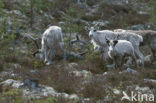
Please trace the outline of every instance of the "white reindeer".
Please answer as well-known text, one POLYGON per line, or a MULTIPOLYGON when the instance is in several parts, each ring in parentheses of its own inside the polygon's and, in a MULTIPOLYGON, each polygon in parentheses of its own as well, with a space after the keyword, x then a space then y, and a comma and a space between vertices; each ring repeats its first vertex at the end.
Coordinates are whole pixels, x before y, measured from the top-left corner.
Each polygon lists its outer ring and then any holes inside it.
POLYGON ((36 41, 37 39, 34 38, 28 34, 24 35, 30 38, 35 41, 35 43, 38 49, 34 54, 34 55, 38 54, 40 58, 41 59, 45 61, 43 62, 47 64, 45 65, 50 65, 52 62, 54 55, 55 52, 59 52, 56 50, 61 50, 63 53, 64 57, 64 59, 66 55, 64 47, 64 43, 62 31, 60 27, 56 26, 51 26, 46 30, 45 31, 42 36, 41 45, 41 49, 39 49, 39 47, 36 41))
POLYGON ((155 61, 156 61, 156 31, 149 30, 145 30, 135 31, 129 30, 126 32, 132 32, 137 34, 143 37, 144 41, 143 40, 142 46, 147 45, 149 46, 151 50, 153 55, 153 59, 152 62, 155 61))
POLYGON ((100 51, 101 47, 92 39, 91 40, 91 45, 92 43, 94 47, 92 48, 94 48, 94 52, 96 52, 100 51))
POLYGON ((135 33, 143 37, 143 43, 141 43, 141 46, 145 46, 145 45, 149 46, 151 50, 153 55, 153 59, 152 62, 156 60, 156 31, 150 30, 138 30, 140 31, 128 30, 120 29, 116 29, 112 31, 117 32, 130 32, 135 33))
POLYGON ((115 65, 115 68, 122 66, 124 63, 125 58, 131 56, 129 57, 133 57, 132 58, 137 66, 138 66, 137 63, 137 59, 135 55, 134 50, 132 43, 126 40, 108 40, 106 37, 106 41, 107 43, 109 48, 108 53, 109 57, 113 60, 113 64, 115 65))
POLYGON ((109 39, 113 39, 116 38, 117 34, 118 35, 118 39, 122 40, 126 40, 132 43, 133 47, 134 47, 134 51, 137 57, 139 57, 139 58, 141 61, 142 66, 144 66, 144 57, 142 53, 140 52, 139 47, 141 43, 142 41, 143 43, 143 39, 142 36, 138 35, 134 33, 128 32, 115 32, 108 30, 98 30, 97 25, 96 26, 89 28, 89 37, 94 40, 97 44, 104 48, 103 50, 104 52, 104 59, 106 62, 108 58, 109 60, 108 56, 107 51, 108 53, 108 46, 105 39, 106 35, 109 39))

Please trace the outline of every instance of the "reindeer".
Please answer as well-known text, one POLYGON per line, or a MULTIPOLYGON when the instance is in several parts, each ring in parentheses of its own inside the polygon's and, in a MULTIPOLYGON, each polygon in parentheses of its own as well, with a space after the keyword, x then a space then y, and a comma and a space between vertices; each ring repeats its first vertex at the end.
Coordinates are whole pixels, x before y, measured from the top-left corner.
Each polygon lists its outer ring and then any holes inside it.
POLYGON ((137 63, 137 59, 134 52, 134 48, 131 42, 130 42, 126 40, 118 40, 118 35, 115 40, 109 40, 105 37, 108 47, 108 53, 109 57, 113 60, 113 63, 115 66, 116 69, 118 66, 122 66, 124 62, 125 58, 130 56, 135 62, 135 63, 138 67, 137 63))
POLYGON ((141 30, 137 31, 131 30, 117 29, 115 29, 114 32, 130 32, 135 33, 143 37, 143 43, 141 43, 141 46, 145 46, 145 45, 149 46, 152 52, 153 56, 152 63, 155 59, 156 61, 156 31, 150 30, 141 30))
POLYGON ((37 42, 37 38, 33 38, 31 35, 27 34, 24 35, 34 41, 36 46, 38 50, 32 54, 35 56, 38 54, 38 56, 39 56, 42 61, 43 59, 45 64, 46 62, 46 65, 50 65, 51 64, 53 60, 54 54, 56 51, 56 49, 61 50, 63 53, 65 59, 66 55, 64 47, 64 43, 62 31, 60 27, 56 26, 51 26, 46 30, 45 31, 42 36, 41 45, 41 50, 39 47, 37 42))
POLYGON ((108 46, 105 39, 106 35, 109 39, 114 39, 118 34, 118 39, 121 40, 126 40, 132 43, 133 47, 134 47, 134 51, 137 57, 139 57, 139 58, 141 61, 142 66, 144 67, 144 57, 142 53, 140 52, 139 47, 141 43, 142 41, 143 43, 143 39, 142 36, 135 34, 137 33, 127 32, 114 32, 110 30, 98 30, 98 24, 96 24, 96 25, 92 27, 88 27, 87 30, 89 30, 89 37, 94 40, 97 44, 104 48, 103 50, 104 52, 104 59, 106 62, 109 58, 107 57, 109 57, 107 53, 108 51, 108 46))

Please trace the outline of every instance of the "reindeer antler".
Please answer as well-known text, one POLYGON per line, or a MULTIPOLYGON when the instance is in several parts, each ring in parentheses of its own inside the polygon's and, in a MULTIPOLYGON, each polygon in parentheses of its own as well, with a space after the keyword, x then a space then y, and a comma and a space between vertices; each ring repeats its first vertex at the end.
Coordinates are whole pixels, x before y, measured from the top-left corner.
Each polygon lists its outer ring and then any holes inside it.
POLYGON ((26 37, 34 41, 34 42, 36 46, 38 50, 39 48, 39 46, 37 42, 38 38, 35 38, 31 36, 31 35, 26 33, 25 35, 24 33, 24 37, 26 37))
POLYGON ((72 44, 78 42, 85 44, 86 44, 86 42, 81 40, 80 39, 78 34, 77 33, 75 37, 77 38, 71 41, 72 44))
POLYGON ((97 23, 93 26, 95 27, 99 25, 99 23, 97 23))
POLYGON ((78 34, 76 34, 76 38, 79 42, 80 40, 78 34))

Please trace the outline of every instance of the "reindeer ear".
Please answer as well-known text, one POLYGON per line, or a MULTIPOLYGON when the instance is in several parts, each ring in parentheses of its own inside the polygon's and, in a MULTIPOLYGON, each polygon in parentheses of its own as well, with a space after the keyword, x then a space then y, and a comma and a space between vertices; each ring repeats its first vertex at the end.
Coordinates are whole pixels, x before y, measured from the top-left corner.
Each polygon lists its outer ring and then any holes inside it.
POLYGON ((115 40, 113 42, 115 46, 118 42, 118 40, 115 40))
POLYGON ((95 29, 92 31, 96 32, 98 30, 95 29))
POLYGON ((90 31, 90 27, 86 26, 85 25, 85 30, 88 31, 90 31))

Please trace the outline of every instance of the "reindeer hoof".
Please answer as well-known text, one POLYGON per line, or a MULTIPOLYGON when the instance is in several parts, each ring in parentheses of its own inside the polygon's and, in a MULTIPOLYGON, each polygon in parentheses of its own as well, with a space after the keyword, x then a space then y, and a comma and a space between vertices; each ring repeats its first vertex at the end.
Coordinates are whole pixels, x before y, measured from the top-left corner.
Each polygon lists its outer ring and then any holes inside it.
POLYGON ((44 60, 44 63, 47 63, 47 60, 44 60))
POLYGON ((51 62, 47 62, 46 65, 51 65, 53 63, 51 62))

